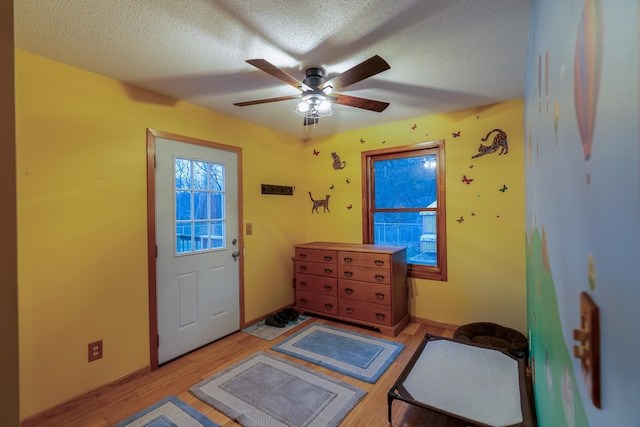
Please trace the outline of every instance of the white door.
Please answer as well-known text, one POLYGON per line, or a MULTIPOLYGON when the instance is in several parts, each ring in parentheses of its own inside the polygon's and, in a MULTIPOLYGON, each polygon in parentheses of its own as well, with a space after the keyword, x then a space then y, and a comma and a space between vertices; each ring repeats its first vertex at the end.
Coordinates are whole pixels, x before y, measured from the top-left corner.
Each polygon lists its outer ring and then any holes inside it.
POLYGON ((238 206, 237 189, 238 158, 237 153, 156 137, 156 194, 157 289, 158 333, 159 337, 158 362, 163 363, 238 330, 240 325, 239 288, 238 206))

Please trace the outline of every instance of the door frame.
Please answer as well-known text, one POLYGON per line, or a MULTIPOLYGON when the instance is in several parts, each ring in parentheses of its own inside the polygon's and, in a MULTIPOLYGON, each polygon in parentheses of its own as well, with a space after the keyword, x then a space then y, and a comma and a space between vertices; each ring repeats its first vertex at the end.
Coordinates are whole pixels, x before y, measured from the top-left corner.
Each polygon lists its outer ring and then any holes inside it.
MULTIPOLYGON (((156 244, 155 173, 156 138, 162 138, 184 143, 193 144, 219 150, 232 152, 237 155, 238 171, 237 181, 238 219, 238 247, 242 255, 244 251, 243 229, 242 152, 241 148, 171 133, 147 128, 147 221, 148 243, 148 277, 149 329, 150 361, 151 370, 157 369, 159 365, 158 358, 158 348, 159 344, 157 310, 157 248, 156 244)), ((239 299, 240 329, 245 328, 244 297, 244 256, 239 256, 239 299)))

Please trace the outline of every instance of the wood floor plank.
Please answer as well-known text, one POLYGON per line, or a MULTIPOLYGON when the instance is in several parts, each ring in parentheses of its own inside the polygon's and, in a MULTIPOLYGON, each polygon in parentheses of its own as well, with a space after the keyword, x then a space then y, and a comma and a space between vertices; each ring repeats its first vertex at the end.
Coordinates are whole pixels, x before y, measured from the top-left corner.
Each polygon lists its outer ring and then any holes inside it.
MULTIPOLYGON (((342 426, 387 426, 387 393, 427 332, 451 338, 454 330, 420 323, 411 323, 396 337, 386 337, 375 331, 349 324, 335 322, 325 318, 311 318, 304 326, 315 322, 345 329, 362 334, 389 340, 403 344, 405 348, 375 384, 366 383, 319 366, 270 350, 272 346, 294 334, 301 328, 294 329, 271 341, 266 341, 239 331, 171 362, 150 373, 135 376, 128 382, 105 388, 85 399, 79 399, 64 405, 64 410, 47 412, 47 417, 33 417, 22 423, 22 427, 43 426, 63 426, 102 427, 111 425, 124 419, 170 395, 175 395, 223 427, 239 427, 237 423, 189 393, 188 389, 195 384, 259 351, 266 351, 363 389, 368 393, 343 421, 342 426)), ((415 408, 396 400, 391 408, 395 427, 433 426, 438 427, 457 427, 465 425, 419 408, 415 408)))

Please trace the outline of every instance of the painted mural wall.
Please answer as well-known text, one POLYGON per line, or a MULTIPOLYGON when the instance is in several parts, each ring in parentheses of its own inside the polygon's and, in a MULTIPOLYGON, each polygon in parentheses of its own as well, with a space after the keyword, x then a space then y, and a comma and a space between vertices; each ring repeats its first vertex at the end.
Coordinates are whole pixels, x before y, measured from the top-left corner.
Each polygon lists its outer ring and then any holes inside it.
POLYGON ((534 388, 539 425, 545 427, 572 426, 637 426, 640 418, 640 386, 637 362, 640 342, 634 333, 639 320, 640 276, 637 264, 640 257, 640 187, 638 14, 638 1, 570 0, 533 0, 532 7, 525 96, 527 271, 527 304, 535 381, 534 388), (599 306, 601 362, 601 404, 599 408, 584 380, 580 360, 574 357, 574 330, 581 328, 580 299, 584 292, 599 306))

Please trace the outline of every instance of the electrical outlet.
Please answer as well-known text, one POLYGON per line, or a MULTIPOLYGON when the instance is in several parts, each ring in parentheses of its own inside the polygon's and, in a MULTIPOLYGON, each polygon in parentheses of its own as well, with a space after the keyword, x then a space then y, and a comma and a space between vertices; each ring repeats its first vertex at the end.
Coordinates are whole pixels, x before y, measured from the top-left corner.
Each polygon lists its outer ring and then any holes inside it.
POLYGON ((103 345, 102 340, 99 340, 88 344, 88 362, 91 362, 96 360, 102 358, 103 354, 103 345))
POLYGON ((252 223, 246 223, 246 235, 252 235, 252 223))
POLYGON ((574 339, 580 343, 573 347, 575 357, 581 359, 581 370, 584 381, 593 403, 597 408, 601 408, 600 365, 600 342, 599 311, 598 307, 585 291, 580 294, 580 328, 572 330, 574 339))

